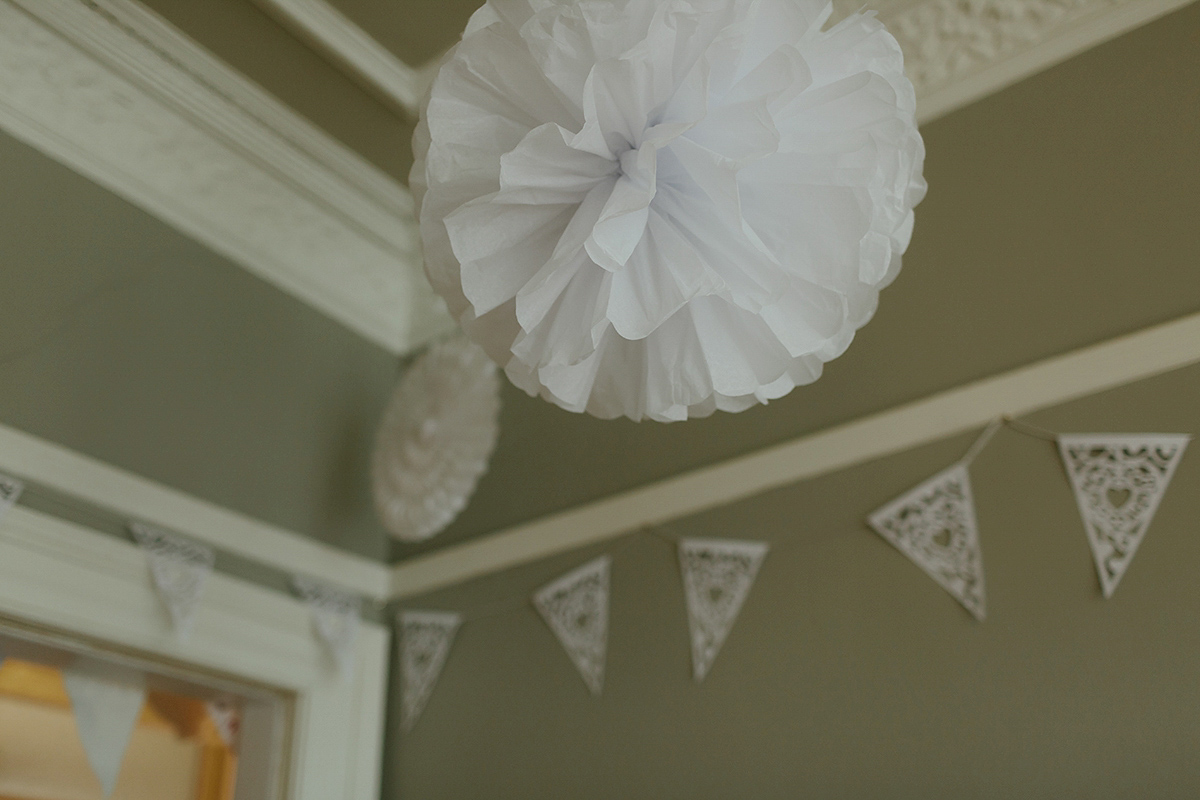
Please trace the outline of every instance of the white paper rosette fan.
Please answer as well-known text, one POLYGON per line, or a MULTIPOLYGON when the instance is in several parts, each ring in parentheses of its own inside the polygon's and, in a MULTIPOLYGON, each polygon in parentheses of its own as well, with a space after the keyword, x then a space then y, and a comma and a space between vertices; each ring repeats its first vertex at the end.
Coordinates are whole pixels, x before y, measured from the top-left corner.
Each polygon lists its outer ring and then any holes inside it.
POLYGON ((432 347, 408 369, 390 401, 377 434, 372 467, 372 484, 377 512, 392 536, 404 541, 422 541, 439 532, 461 512, 486 469, 498 436, 499 382, 494 364, 479 347, 464 338, 458 337, 432 347))
POLYGON ((483 345, 516 385, 566 408, 601 416, 678 420, 722 410, 739 411, 818 379, 823 363, 841 354, 875 309, 878 291, 896 275, 912 229, 912 208, 923 196, 923 145, 914 121, 915 99, 897 42, 872 15, 856 14, 824 31, 832 6, 818 0, 491 0, 476 13, 435 79, 414 140, 416 160, 412 173, 429 276, 473 340, 483 345))

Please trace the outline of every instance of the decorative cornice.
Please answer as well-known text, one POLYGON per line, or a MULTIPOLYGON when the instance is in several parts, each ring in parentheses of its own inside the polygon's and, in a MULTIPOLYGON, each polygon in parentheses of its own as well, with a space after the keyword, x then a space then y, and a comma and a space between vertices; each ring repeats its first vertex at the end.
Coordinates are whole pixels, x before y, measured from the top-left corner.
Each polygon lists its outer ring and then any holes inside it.
POLYGON ((133 0, 0 0, 0 127, 78 171, 394 352, 406 352, 452 326, 422 274, 411 196, 407 190, 133 0))
MULTIPOLYGON (((401 354, 454 327, 422 274, 411 196, 406 189, 199 46, 134 0, 0 0, 0 127, 86 175, 370 339, 401 354)), ((873 5, 901 42, 918 94, 918 116, 923 123, 1001 88, 1191 1, 1187 0, 877 0, 873 5)), ((433 75, 432 65, 407 66, 323 0, 257 0, 352 75, 410 113, 433 75)), ((861 8, 861 0, 836 0, 841 14, 861 8)))
POLYGON ((432 80, 437 63, 437 58, 420 68, 407 65, 325 0, 253 0, 258 4, 321 51, 350 75, 407 113, 415 116, 421 99, 432 80))
POLYGON ((905 54, 908 73, 917 90, 919 118, 923 123, 981 98, 1188 3, 1193 0, 918 0, 879 2, 880 17, 897 38, 905 54))

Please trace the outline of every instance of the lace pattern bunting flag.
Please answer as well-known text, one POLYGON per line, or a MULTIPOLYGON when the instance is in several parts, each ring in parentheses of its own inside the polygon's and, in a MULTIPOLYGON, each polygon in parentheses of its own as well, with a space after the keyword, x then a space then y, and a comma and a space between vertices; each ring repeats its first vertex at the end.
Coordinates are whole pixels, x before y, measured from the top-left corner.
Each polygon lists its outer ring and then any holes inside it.
POLYGON ((1129 565, 1152 520, 1190 437, 1186 435, 1138 435, 1089 434, 1058 436, 1060 454, 1072 485, 1095 562, 1104 596, 1111 597, 1129 565))
POLYGON ((885 539, 906 555, 955 598, 980 621, 984 620, 986 611, 984 576, 976 516, 967 467, 959 463, 940 473, 873 513, 867 523, 885 539))
POLYGON ((604 556, 585 564, 544 587, 535 594, 533 601, 540 614, 557 637, 593 694, 600 695, 603 685, 606 659, 611 558, 604 556))
POLYGON ((138 523, 129 526, 135 539, 147 556, 153 582, 169 613, 178 636, 184 640, 190 634, 196 611, 215 562, 215 554, 211 548, 176 535, 138 523))
POLYGON ((115 665, 88 659, 80 659, 63 670, 64 683, 71 702, 79 736, 89 763, 102 788, 105 798, 112 794, 138 717, 145 699, 145 677, 139 672, 115 665))
POLYGON ((684 539, 679 542, 678 550, 687 606, 692 649, 693 674, 696 681, 703 680, 729 633, 749 593, 769 546, 762 542, 704 539, 684 539))
POLYGON ((16 502, 24 488, 24 484, 20 481, 5 475, 0 474, 0 519, 2 519, 16 502))
POLYGON ((426 706, 446 660, 455 636, 463 618, 454 612, 405 611, 400 614, 400 661, 402 685, 401 728, 404 733, 410 732, 426 706))
POLYGON ((355 595, 302 576, 294 576, 293 583, 295 589, 309 606, 315 630, 334 658, 339 671, 345 676, 350 673, 361 615, 361 598, 355 595))

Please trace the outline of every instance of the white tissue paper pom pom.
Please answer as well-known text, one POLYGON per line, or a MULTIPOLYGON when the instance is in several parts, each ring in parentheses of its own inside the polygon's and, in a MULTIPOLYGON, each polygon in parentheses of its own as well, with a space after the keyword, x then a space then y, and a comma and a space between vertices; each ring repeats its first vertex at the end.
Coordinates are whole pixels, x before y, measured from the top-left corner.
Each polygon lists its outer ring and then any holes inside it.
POLYGON ((462 511, 487 467, 498 437, 499 383, 495 365, 479 347, 464 338, 457 337, 431 348, 408 369, 390 400, 377 433, 372 466, 372 485, 377 513, 392 536, 403 541, 414 542, 428 539, 446 527, 462 511))
POLYGON ((517 386, 563 407, 607 418, 678 420, 765 403, 819 377, 824 362, 839 356, 876 309, 878 291, 895 277, 913 227, 913 208, 924 195, 923 144, 915 123, 915 98, 897 42, 872 14, 856 14, 825 30, 832 4, 817 0, 492 0, 475 14, 436 75, 415 136, 411 184, 417 200, 428 275, 470 337, 484 347, 517 386))

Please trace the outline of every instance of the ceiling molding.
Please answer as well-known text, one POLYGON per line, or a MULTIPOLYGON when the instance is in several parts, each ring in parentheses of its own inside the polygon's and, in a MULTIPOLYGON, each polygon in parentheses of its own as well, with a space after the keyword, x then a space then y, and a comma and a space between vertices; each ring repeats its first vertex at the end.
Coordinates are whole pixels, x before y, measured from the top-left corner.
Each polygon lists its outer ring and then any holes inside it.
POLYGON ((258 5, 278 19, 361 83, 410 115, 415 117, 422 97, 432 80, 438 64, 438 58, 421 67, 412 67, 402 61, 325 0, 253 0, 258 5))
POLYGON ((718 464, 702 468, 399 563, 392 572, 392 599, 404 598, 499 571, 758 495, 769 490, 826 474, 979 428, 1003 414, 1022 415, 1200 362, 1200 313, 1052 358, 718 464))
POLYGON ((390 569, 381 563, 346 552, 285 529, 279 528, 141 477, 18 430, 0 424, 0 471, 38 484, 115 513, 131 521, 141 521, 172 530, 281 571, 322 579, 376 600, 385 600, 390 592, 390 569))
MULTIPOLYGON (((995 92, 1194 0, 877 0, 869 4, 898 39, 905 54, 907 71, 918 93, 918 120, 924 123, 995 92)), ((404 63, 325 0, 254 0, 354 77, 411 114, 415 112, 437 69, 439 58, 416 68, 404 63)), ((840 17, 863 8, 863 0, 834 0, 840 17)))
MULTIPOLYGON (((0 128, 92 179, 390 351, 405 354, 454 326, 423 276, 411 194, 405 188, 219 60, 134 0, 0 0, 0 128)), ((880 15, 902 43, 918 95, 918 117, 924 123, 1183 5, 1191 0, 879 0, 880 15)), ((415 68, 403 63, 324 0, 256 0, 358 80, 410 114, 433 75, 436 62, 415 68)), ((862 0, 837 0, 842 13, 859 8, 862 0)))
POLYGON ((0 0, 0 128, 83 174, 389 350, 404 353, 453 326, 423 275, 411 194, 399 184, 133 0, 0 0))
MULTIPOLYGON (((894 0, 880 3, 880 16, 899 41, 906 57, 906 70, 915 85, 918 99, 918 120, 924 123, 984 97, 1187 4, 1193 0, 917 0, 894 0)), ((860 0, 839 0, 840 5, 861 6, 860 0)))

